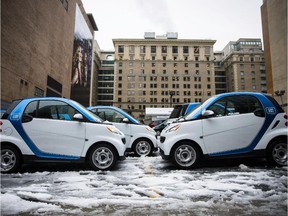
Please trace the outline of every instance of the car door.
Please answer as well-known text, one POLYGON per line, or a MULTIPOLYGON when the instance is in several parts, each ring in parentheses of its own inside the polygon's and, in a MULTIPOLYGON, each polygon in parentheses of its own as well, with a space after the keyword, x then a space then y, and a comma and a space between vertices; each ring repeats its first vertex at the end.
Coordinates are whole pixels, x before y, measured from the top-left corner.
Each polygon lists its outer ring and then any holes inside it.
POLYGON ((97 115, 104 120, 106 120, 110 122, 121 131, 124 133, 126 139, 126 143, 129 145, 131 138, 131 124, 122 122, 124 118, 126 118, 125 116, 116 110, 108 108, 97 108, 96 111, 96 115, 97 115))
POLYGON ((211 110, 214 112, 214 116, 202 120, 203 137, 206 149, 210 155, 225 155, 242 153, 246 153, 254 149, 256 143, 255 138, 264 124, 265 118, 263 108, 257 98, 250 96, 242 95, 240 96, 231 96, 222 98, 211 105, 205 110, 211 110))
POLYGON ((23 115, 22 122, 24 130, 33 143, 34 147, 35 147, 34 152, 38 153, 45 157, 53 157, 54 154, 58 155, 75 156, 80 156, 84 146, 85 140, 86 123, 77 121, 73 121, 73 115, 79 112, 76 109, 64 102, 55 100, 42 100, 30 102, 26 108, 23 115))

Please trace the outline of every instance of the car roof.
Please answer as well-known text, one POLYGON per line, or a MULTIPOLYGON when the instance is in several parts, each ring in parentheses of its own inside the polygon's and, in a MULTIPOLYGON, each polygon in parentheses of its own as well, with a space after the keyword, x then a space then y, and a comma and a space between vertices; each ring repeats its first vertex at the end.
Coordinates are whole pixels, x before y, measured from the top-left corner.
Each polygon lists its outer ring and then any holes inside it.
POLYGON ((87 109, 95 109, 93 108, 102 109, 100 108, 105 109, 111 109, 115 110, 119 112, 131 121, 132 123, 139 124, 139 122, 130 115, 123 110, 117 107, 111 106, 90 106, 92 107, 87 107, 87 109))

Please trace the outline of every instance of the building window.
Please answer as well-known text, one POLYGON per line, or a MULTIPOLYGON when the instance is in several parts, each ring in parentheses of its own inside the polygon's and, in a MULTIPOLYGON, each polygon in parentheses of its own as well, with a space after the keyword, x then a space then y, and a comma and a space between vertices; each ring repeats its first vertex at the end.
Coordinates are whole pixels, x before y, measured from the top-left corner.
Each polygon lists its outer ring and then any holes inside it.
POLYGON ((199 63, 195 63, 195 67, 198 68, 199 68, 199 63))
POLYGON ((161 50, 163 51, 161 52, 166 54, 167 52, 167 46, 162 46, 162 48, 161 50))
POLYGON ((183 52, 184 54, 188 54, 189 53, 189 49, 188 46, 183 46, 183 52))
POLYGON ((134 53, 135 51, 135 46, 131 45, 129 47, 129 53, 134 53))
POLYGON ((244 71, 240 71, 240 76, 244 76, 244 71))
POLYGON ((156 46, 151 46, 151 53, 155 54, 156 52, 156 46))
POLYGON ((172 53, 174 54, 178 54, 178 47, 176 46, 172 46, 172 53))
POLYGON ((37 87, 35 87, 34 92, 34 96, 39 97, 43 97, 44 95, 44 90, 41 89, 37 87))
POLYGON ((146 47, 144 46, 140 46, 140 52, 141 54, 145 54, 146 52, 146 47))
POLYGON ((199 47, 194 47, 194 52, 195 54, 199 54, 199 47))
POLYGON ((119 45, 118 48, 118 53, 124 53, 124 46, 123 45, 119 45))
POLYGON ((205 55, 210 55, 210 47, 205 47, 205 55))

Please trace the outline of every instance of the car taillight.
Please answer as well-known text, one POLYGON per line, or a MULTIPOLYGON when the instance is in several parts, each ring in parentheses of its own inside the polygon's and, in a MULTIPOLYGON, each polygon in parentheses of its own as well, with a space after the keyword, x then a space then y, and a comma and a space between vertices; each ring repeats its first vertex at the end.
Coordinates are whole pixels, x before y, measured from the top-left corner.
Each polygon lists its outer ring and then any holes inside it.
MULTIPOLYGON (((288 119, 288 115, 286 114, 285 113, 284 118, 287 120, 288 119)), ((285 125, 287 128, 288 124, 288 123, 286 120, 285 125)))

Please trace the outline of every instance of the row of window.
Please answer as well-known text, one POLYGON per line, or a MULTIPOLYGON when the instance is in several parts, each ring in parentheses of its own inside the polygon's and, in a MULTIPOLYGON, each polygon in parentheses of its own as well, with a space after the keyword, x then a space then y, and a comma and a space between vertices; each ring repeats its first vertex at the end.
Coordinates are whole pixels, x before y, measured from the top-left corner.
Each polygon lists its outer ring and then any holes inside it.
MULTIPOLYGON (((182 58, 178 58, 178 56, 173 56, 173 59, 167 59, 167 57, 166 55, 162 55, 162 59, 157 59, 157 61, 173 61, 171 60, 176 61, 212 61, 211 57, 206 55, 205 57, 194 56, 194 58, 193 59, 189 58, 187 57, 189 56, 184 56, 183 60, 182 58)), ((132 61, 136 60, 135 59, 135 56, 130 54, 129 56, 129 60, 132 61)), ((145 60, 145 56, 140 56, 140 60, 143 61, 147 60, 146 58, 145 60)), ((156 56, 151 56, 151 60, 150 58, 149 60, 156 61, 156 56)), ((123 60, 123 56, 119 56, 119 61, 121 61, 123 60)))
MULTIPOLYGON (((149 46, 141 45, 140 48, 140 52, 141 54, 145 54, 149 48, 151 54, 156 54, 157 50, 160 51, 161 51, 162 54, 167 54, 170 47, 168 46, 149 46)), ((171 52, 174 54, 178 54, 180 51, 181 50, 183 54, 189 54, 189 46, 172 46, 171 48, 171 52)), ((118 45, 118 52, 119 54, 123 54, 125 50, 125 46, 123 45, 118 45)), ((135 53, 135 48, 136 50, 138 46, 133 45, 129 45, 129 53, 135 53)), ((210 55, 211 49, 211 47, 210 46, 206 46, 205 48, 204 46, 204 51, 205 55, 210 55)), ((193 49, 194 54, 199 54, 200 50, 199 46, 194 46, 193 49)))
MULTIPOLYGON (((148 102, 145 98, 140 98, 138 102, 136 103, 148 103, 146 102, 153 103, 160 103, 162 104, 158 105, 149 104, 149 107, 165 107, 165 104, 169 104, 171 101, 171 99, 169 98, 161 98, 161 99, 159 102, 157 98, 150 98, 148 102)), ((173 97, 175 98, 172 98, 172 102, 175 103, 183 103, 198 102, 202 102, 202 97, 192 99, 189 97, 181 99, 177 97, 173 97)), ((132 103, 131 102, 135 103, 135 99, 134 98, 130 98, 129 100, 128 98, 128 103, 132 103)), ((146 105, 138 105, 139 109, 145 109, 146 107, 146 105)), ((118 102, 121 103, 122 103, 122 98, 118 98, 118 102)), ((137 105, 133 105, 134 108, 137 108, 137 105)), ((117 105, 121 108, 122 108, 121 105, 117 105)), ((129 108, 129 104, 127 107, 129 108)), ((207 94, 209 94, 208 92, 207 94)))
MULTIPOLYGON (((136 91, 132 90, 128 90, 127 93, 128 96, 134 96, 136 95, 140 96, 144 96, 149 95, 149 96, 153 95, 155 96, 159 95, 164 96, 170 96, 170 91, 155 91, 151 90, 149 91, 143 90, 136 91)), ((198 90, 193 91, 183 91, 183 96, 192 96, 190 95, 198 96, 202 96, 202 90, 198 90)), ((181 95, 180 91, 174 91, 175 93, 175 95, 179 96, 181 95)), ((120 96, 122 95, 122 91, 120 89, 118 92, 118 96, 120 96)), ((211 96, 211 91, 207 91, 207 95, 210 96, 211 96)), ((212 89, 210 88, 212 87, 208 88, 206 89, 212 89)), ((197 89, 202 89, 200 88, 199 88, 197 89)))
MULTIPOLYGON (((169 63, 170 65, 171 67, 172 65, 170 63, 162 62, 164 63, 156 63, 158 64, 154 63, 156 62, 148 63, 147 62, 145 66, 145 62, 141 62, 140 67, 144 68, 145 67, 149 66, 149 64, 153 68, 157 66, 155 65, 165 67, 167 67, 169 63)), ((193 63, 189 63, 185 62, 187 63, 173 63, 173 68, 174 67, 184 66, 186 68, 194 66, 197 68, 201 67, 199 62, 193 63)), ((118 65, 119 68, 122 68, 123 67, 123 63, 121 62, 119 62, 118 65)), ((129 67, 133 67, 134 63, 132 60, 130 63, 129 61, 129 67)), ((206 63, 206 67, 209 68, 211 67, 211 64, 210 63, 206 63)), ((205 64, 200 64, 203 65, 205 64)))
MULTIPOLYGON (((159 76, 159 81, 169 82, 169 80, 174 81, 172 82, 178 81, 176 82, 180 81, 180 77, 178 76, 174 76, 170 77, 166 76, 161 76, 161 79, 159 76)), ((134 76, 128 76, 127 79, 128 82, 136 82, 136 77, 134 76)), ((193 78, 194 82, 201 82, 201 76, 196 76, 193 78)), ((152 77, 150 77, 150 81, 158 82, 158 77, 156 76, 152 77)), ((192 78, 188 77, 183 77, 183 81, 190 82, 192 81, 192 78)), ((146 77, 141 77, 143 76, 139 77, 139 81, 142 82, 147 81, 146 77)), ((123 81, 123 77, 121 76, 119 76, 118 79, 119 82, 123 81)), ((207 77, 207 82, 211 82, 211 77, 207 77)))
MULTIPOLYGON (((184 70, 184 75, 189 75, 189 70, 184 70)), ((134 74, 134 70, 133 69, 129 69, 129 74, 134 74)), ((195 75, 197 75, 197 77, 200 73, 200 71, 199 70, 195 70, 195 75)), ((165 69, 163 69, 162 72, 162 74, 165 74, 163 75, 167 74, 167 70, 165 69)), ((144 75, 145 74, 145 70, 143 69, 142 68, 140 74, 144 75)), ((151 74, 156 74, 156 70, 154 69, 152 69, 151 72, 151 74)), ((122 69, 119 69, 118 72, 118 74, 122 74, 123 73, 122 69)), ((209 70, 206 71, 207 75, 211 75, 211 71, 209 70)), ((173 74, 178 74, 178 70, 173 70, 173 74)), ((159 73, 158 70, 157 73, 159 73)))

